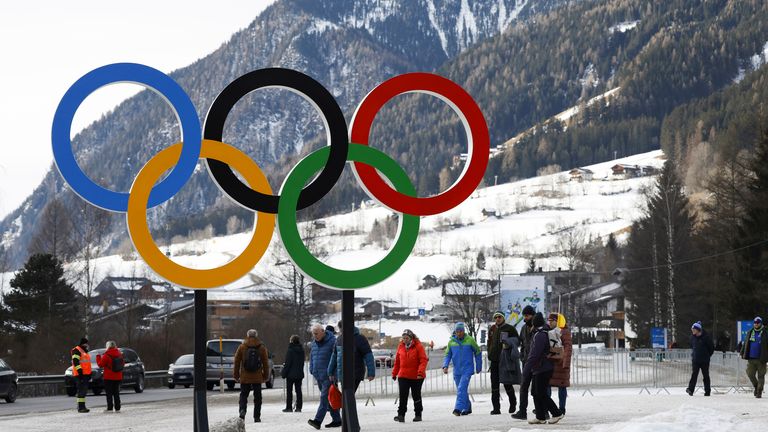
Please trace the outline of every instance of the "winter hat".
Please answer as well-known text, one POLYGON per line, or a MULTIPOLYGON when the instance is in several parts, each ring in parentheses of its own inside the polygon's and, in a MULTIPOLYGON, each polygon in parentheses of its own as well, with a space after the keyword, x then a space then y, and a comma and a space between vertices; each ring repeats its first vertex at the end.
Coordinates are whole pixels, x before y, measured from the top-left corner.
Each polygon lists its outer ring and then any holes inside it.
POLYGON ((501 311, 497 311, 493 314, 493 319, 494 319, 498 316, 502 316, 500 317, 505 318, 505 314, 501 311))
POLYGON ((330 333, 335 333, 335 330, 333 326, 329 325, 327 325, 325 329, 327 331, 332 332, 330 333))
POLYGON ((546 323, 543 315, 541 312, 537 312, 534 316, 532 320, 532 323, 535 328, 541 327, 545 325, 546 323))
POLYGON ((415 339, 416 337, 414 333, 409 329, 405 329, 402 334, 402 336, 407 336, 411 338, 411 339, 415 339))
POLYGON ((754 318, 754 322, 757 323, 763 324, 762 323, 762 318, 758 316, 754 318))
POLYGON ((465 326, 466 325, 462 322, 457 322, 455 325, 454 330, 455 332, 462 331, 466 331, 465 326))
POLYGON ((525 315, 533 315, 536 313, 534 308, 530 305, 528 305, 524 307, 522 314, 525 315))
POLYGON ((698 321, 694 323, 691 328, 694 329, 701 331, 702 330, 702 326, 701 321, 698 321))
POLYGON ((89 341, 88 340, 86 337, 82 337, 84 338, 81 338, 79 345, 83 345, 88 344, 89 341))

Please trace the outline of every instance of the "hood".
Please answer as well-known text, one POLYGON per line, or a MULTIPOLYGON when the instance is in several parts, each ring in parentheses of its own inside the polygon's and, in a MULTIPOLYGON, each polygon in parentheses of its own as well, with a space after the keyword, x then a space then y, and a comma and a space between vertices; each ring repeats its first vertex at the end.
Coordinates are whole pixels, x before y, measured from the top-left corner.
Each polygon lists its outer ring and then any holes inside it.
MULTIPOLYGON (((421 344, 421 342, 419 338, 417 337, 415 338, 413 338, 412 341, 411 346, 415 346, 416 343, 421 344)), ((404 341, 401 340, 399 344, 400 346, 404 346, 405 348, 405 344, 404 341)))
POLYGON ((120 351, 116 348, 110 348, 103 354, 106 355, 107 355, 113 358, 117 358, 121 356, 122 355, 120 351))
POLYGON ((250 347, 253 347, 261 345, 262 343, 258 337, 249 337, 245 339, 244 338, 243 344, 250 347))

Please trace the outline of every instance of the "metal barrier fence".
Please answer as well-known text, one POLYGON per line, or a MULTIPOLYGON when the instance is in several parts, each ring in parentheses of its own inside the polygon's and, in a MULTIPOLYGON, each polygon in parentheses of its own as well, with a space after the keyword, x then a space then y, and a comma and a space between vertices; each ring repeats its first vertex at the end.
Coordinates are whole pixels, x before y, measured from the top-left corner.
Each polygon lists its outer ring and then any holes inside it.
MULTIPOLYGON (((613 350, 585 351, 574 350, 571 367, 571 387, 588 391, 594 388, 625 387, 634 387, 650 393, 650 389, 656 389, 657 393, 665 391, 667 387, 682 387, 688 385, 691 375, 691 349, 659 350, 644 349, 631 351, 623 349, 613 350)), ((717 352, 710 358, 710 371, 711 385, 715 392, 746 391, 744 387, 748 382, 745 375, 746 363, 736 352, 717 352)), ((701 375, 698 382, 700 386, 702 382, 701 375)))
MULTIPOLYGON (((581 350, 575 348, 571 359, 571 387, 583 394, 590 393, 592 389, 609 388, 636 388, 641 392, 670 393, 666 388, 687 386, 691 375, 691 349, 659 350, 642 349, 638 350, 615 349, 581 350)), ((751 385, 745 375, 746 361, 733 352, 716 352, 710 359, 711 385, 715 393, 751 392, 751 385)), ((392 368, 383 366, 376 369, 376 380, 362 382, 357 392, 358 400, 368 402, 377 397, 396 398, 398 394, 398 383, 391 379, 392 368)), ((422 395, 437 395, 454 394, 456 390, 452 370, 445 374, 439 369, 429 369, 422 390, 422 395)), ((483 367, 481 373, 474 375, 470 383, 470 394, 490 393, 491 386, 487 353, 483 351, 483 367)), ((315 399, 319 397, 319 388, 309 372, 307 363, 305 367, 305 379, 302 384, 304 399, 315 399)), ((704 384, 700 375, 698 385, 704 384)))

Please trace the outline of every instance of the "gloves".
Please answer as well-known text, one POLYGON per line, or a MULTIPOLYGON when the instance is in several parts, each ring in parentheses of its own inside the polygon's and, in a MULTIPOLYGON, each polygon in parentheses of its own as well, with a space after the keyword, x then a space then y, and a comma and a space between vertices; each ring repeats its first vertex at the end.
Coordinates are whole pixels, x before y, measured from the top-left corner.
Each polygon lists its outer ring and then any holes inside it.
POLYGON ((392 377, 393 381, 397 381, 397 377, 393 375, 392 377))

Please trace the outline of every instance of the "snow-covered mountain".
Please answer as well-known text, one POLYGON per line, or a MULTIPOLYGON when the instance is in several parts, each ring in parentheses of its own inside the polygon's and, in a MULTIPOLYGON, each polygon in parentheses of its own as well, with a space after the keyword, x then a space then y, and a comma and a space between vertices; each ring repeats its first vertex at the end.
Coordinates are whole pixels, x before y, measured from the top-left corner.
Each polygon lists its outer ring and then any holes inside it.
MULTIPOLYGON (((427 0, 401 1, 387 0, 278 0, 249 25, 208 56, 171 74, 190 95, 202 119, 216 95, 232 80, 254 69, 279 66, 306 72, 330 90, 348 117, 364 95, 379 83, 397 74, 414 71, 433 71, 474 44, 497 34, 514 22, 565 3, 569 0, 427 0)), ((123 103, 74 138, 73 149, 84 172, 112 190, 128 190, 140 167, 161 149, 180 139, 178 126, 173 112, 153 92, 145 91, 123 103)), ((325 141, 325 130, 315 110, 300 97, 284 90, 267 89, 248 96, 235 106, 228 118, 223 140, 242 149, 260 165, 277 176, 285 173, 283 161, 325 141)), ((69 191, 56 170, 52 169, 40 185, 27 200, 0 223, 0 244, 6 248, 10 265, 16 269, 26 259, 28 246, 43 209, 56 196, 68 203, 77 198, 69 191)), ((174 200, 150 215, 150 224, 155 228, 168 221, 202 213, 216 206, 220 195, 205 173, 198 172, 174 200)), ((125 235, 125 226, 117 215, 106 239, 113 250, 125 235)))

